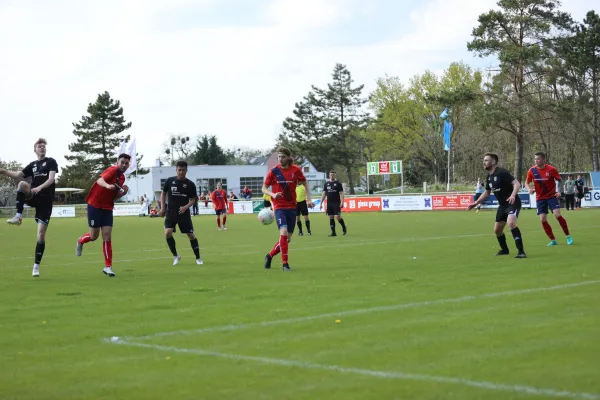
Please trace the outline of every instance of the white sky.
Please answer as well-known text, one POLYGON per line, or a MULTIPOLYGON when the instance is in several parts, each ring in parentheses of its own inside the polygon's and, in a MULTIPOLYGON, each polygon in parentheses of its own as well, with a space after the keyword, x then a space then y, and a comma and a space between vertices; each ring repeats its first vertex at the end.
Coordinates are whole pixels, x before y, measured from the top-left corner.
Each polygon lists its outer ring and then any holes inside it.
MULTIPOLYGON (((137 152, 144 155, 143 165, 147 167, 160 155, 163 143, 170 133, 191 135, 216 135, 220 145, 226 148, 242 147, 265 148, 273 145, 282 121, 291 114, 295 104, 310 90, 310 85, 325 86, 336 62, 347 65, 357 85, 365 83, 365 97, 373 89, 377 78, 388 74, 405 80, 428 69, 439 73, 454 61, 464 61, 476 67, 488 66, 465 49, 478 15, 496 6, 493 0, 424 0, 419 2, 399 0, 92 0, 0 0, 0 159, 28 163, 34 159, 33 144, 39 136, 48 139, 48 155, 57 159, 60 167, 64 167, 69 144, 75 140, 71 124, 78 121, 100 92, 109 91, 112 97, 121 101, 126 119, 134 123, 128 134, 137 137, 137 152)), ((592 6, 589 0, 565 0, 561 8, 580 21, 592 6)))

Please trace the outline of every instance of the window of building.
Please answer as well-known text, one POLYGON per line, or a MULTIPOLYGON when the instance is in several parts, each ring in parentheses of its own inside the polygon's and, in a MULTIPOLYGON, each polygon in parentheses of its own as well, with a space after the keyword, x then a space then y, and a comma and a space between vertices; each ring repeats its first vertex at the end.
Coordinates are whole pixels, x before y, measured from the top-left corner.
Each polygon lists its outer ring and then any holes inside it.
POLYGON ((239 191, 243 190, 244 187, 249 187, 252 191, 252 195, 257 196, 261 194, 262 184, 263 186, 264 178, 262 177, 240 177, 240 187, 239 191))
POLYGON ((198 193, 202 193, 203 192, 207 193, 216 189, 217 183, 221 182, 223 190, 227 191, 227 178, 200 178, 196 180, 196 184, 198 193))
POLYGON ((310 167, 308 166, 304 166, 303 168, 303 172, 307 173, 310 172, 310 167))

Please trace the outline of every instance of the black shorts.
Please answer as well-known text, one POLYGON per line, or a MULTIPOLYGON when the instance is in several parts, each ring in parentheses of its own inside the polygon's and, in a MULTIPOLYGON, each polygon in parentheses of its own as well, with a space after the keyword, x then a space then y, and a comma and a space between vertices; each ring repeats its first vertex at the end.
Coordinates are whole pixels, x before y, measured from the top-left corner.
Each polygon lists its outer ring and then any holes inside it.
POLYGON ((41 223, 48 226, 52 213, 53 204, 53 200, 47 197, 39 196, 34 196, 26 200, 25 204, 36 209, 35 215, 35 219, 38 224, 41 223))
POLYGON ((500 205, 497 210, 496 218, 495 222, 507 222, 508 215, 515 215, 517 218, 521 209, 521 202, 519 201, 512 204, 500 205))
POLYGON ((583 190, 580 190, 577 194, 577 198, 579 199, 583 199, 585 195, 583 190))
POLYGON ((263 203, 263 207, 266 208, 271 208, 271 202, 268 200, 264 200, 263 203))
POLYGON ((306 200, 302 200, 304 201, 297 202, 296 211, 296 215, 298 216, 302 215, 303 216, 308 216, 309 213, 307 204, 306 200))
POLYGON ((164 224, 164 229, 173 229, 174 232, 176 232, 176 226, 178 226, 181 233, 188 234, 193 233, 194 231, 191 215, 189 212, 182 214, 167 214, 164 224))
POLYGON ((227 209, 225 208, 221 209, 216 209, 215 211, 217 216, 222 215, 226 215, 227 213, 227 209))
POLYGON ((326 215, 331 216, 337 216, 341 215, 341 208, 339 204, 329 204, 328 202, 326 209, 326 215))

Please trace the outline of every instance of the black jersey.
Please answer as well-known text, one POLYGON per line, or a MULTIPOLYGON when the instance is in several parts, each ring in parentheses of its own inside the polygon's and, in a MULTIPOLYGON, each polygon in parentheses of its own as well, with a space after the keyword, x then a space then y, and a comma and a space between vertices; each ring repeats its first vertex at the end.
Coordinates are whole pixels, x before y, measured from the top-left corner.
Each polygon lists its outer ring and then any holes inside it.
MULTIPOLYGON (((163 192, 167 193, 167 210, 169 214, 174 214, 178 213, 179 208, 188 204, 191 199, 195 199, 197 196, 197 190, 195 185, 191 180, 187 179, 179 180, 175 177, 171 177, 166 180, 163 188, 163 192)), ((189 214, 189 208, 186 212, 189 214)))
MULTIPOLYGON (((487 174, 485 190, 492 192, 497 198, 499 206, 504 206, 509 204, 507 201, 513 191, 513 182, 515 178, 512 176, 510 172, 503 168, 497 167, 492 174, 487 174)), ((515 204, 520 203, 520 199, 517 194, 515 204)))
MULTIPOLYGON (((24 174, 25 178, 32 177, 31 187, 35 188, 45 183, 48 179, 51 171, 58 172, 58 166, 56 160, 52 158, 47 157, 41 160, 37 160, 32 162, 23 169, 22 172, 24 174)), ((55 185, 54 181, 51 185, 41 190, 37 195, 38 196, 54 199, 55 189, 55 185)))
POLYGON ((326 192, 328 204, 340 205, 341 201, 340 193, 343 192, 343 187, 342 183, 336 180, 337 181, 332 181, 326 182, 322 191, 326 192))

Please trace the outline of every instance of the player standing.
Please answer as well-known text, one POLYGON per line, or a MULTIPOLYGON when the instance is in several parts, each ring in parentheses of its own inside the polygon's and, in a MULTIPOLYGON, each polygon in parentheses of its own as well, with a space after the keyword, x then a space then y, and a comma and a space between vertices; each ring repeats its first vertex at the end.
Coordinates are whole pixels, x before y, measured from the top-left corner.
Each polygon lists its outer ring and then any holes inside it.
POLYGON ((536 193, 537 214, 538 214, 544 230, 551 241, 547 246, 555 246, 557 243, 551 227, 547 220, 548 209, 550 209, 558 221, 566 237, 567 245, 573 245, 573 239, 569 232, 567 222, 561 214, 559 201, 560 195, 560 191, 556 189, 561 180, 558 170, 553 166, 546 164, 546 158, 545 153, 537 152, 534 158, 535 166, 531 167, 527 174, 526 182, 530 188, 530 194, 536 193), (534 182, 534 186, 530 185, 534 182))
POLYGON ((211 197, 213 208, 216 212, 216 220, 219 232, 222 229, 227 230, 226 224, 227 218, 227 211, 228 201, 226 191, 222 189, 222 185, 220 181, 217 185, 217 189, 212 192, 211 197), (221 227, 221 222, 220 217, 221 213, 223 215, 223 219, 222 228, 221 227))
POLYGON ((131 157, 124 153, 119 155, 117 164, 106 169, 92 186, 86 198, 87 205, 88 225, 91 230, 77 240, 76 249, 76 255, 81 257, 84 244, 96 240, 102 231, 103 247, 102 247, 105 263, 103 273, 113 278, 115 275, 112 269, 112 240, 113 212, 115 200, 127 194, 128 188, 124 184, 125 178, 124 174, 129 167, 131 157))
POLYGON ((294 231, 296 219, 296 187, 298 183, 305 185, 307 206, 314 207, 306 179, 301 168, 293 164, 293 160, 290 150, 284 147, 279 147, 277 150, 279 164, 269 170, 265 178, 262 188, 262 193, 271 196, 271 202, 274 208, 275 219, 279 230, 280 236, 274 247, 265 257, 265 263, 264 267, 267 269, 271 268, 272 258, 281 251, 283 271, 291 271, 288 260, 288 246, 294 231))
POLYGON ((46 147, 47 143, 45 139, 41 138, 34 143, 34 151, 37 156, 37 160, 30 163, 21 171, 14 172, 0 169, 0 173, 12 178, 20 181, 17 188, 16 203, 16 216, 6 221, 12 225, 20 225, 22 222, 22 215, 25 204, 36 209, 35 218, 38 225, 34 264, 32 272, 32 277, 39 277, 39 268, 45 249, 45 240, 47 228, 51 217, 55 190, 55 176, 58 171, 58 166, 56 161, 52 158, 46 157, 46 147), (32 181, 31 185, 22 180, 32 176, 32 181))
POLYGON ((176 231, 177 224, 181 232, 187 234, 192 248, 196 258, 196 264, 203 265, 200 255, 198 240, 195 235, 191 215, 189 209, 196 201, 197 193, 195 184, 190 180, 186 178, 187 170, 187 162, 179 160, 176 164, 176 176, 168 178, 165 182, 161 195, 161 202, 162 206, 160 212, 161 217, 166 216, 164 226, 166 239, 168 246, 174 257, 173 265, 179 264, 181 257, 177 252, 175 240, 172 233, 176 231))
POLYGON ((297 185, 296 188, 296 198, 297 202, 296 213, 296 222, 299 230, 298 235, 303 237, 303 231, 302 227, 301 216, 303 216, 306 225, 308 236, 312 235, 310 225, 308 206, 306 200, 306 190, 304 185, 297 185))
POLYGON ((327 202, 326 215, 329 216, 331 232, 328 236, 337 236, 335 228, 335 222, 334 217, 339 222, 343 230, 343 235, 346 235, 347 231, 345 222, 341 216, 341 212, 344 202, 344 192, 342 183, 336 180, 336 172, 332 170, 329 174, 330 178, 329 182, 326 182, 324 186, 323 193, 320 204, 320 209, 322 209, 325 197, 327 197, 327 202))
POLYGON ((493 191, 498 201, 498 206, 494 228, 497 240, 501 248, 496 254, 497 256, 510 254, 507 246, 504 228, 507 222, 513 236, 518 252, 515 258, 526 258, 521 233, 517 225, 518 216, 521 209, 521 201, 518 195, 520 188, 520 183, 505 169, 497 166, 498 162, 498 155, 491 153, 484 154, 484 167, 488 172, 484 193, 474 202, 467 207, 470 210, 478 206, 486 200, 493 191))

